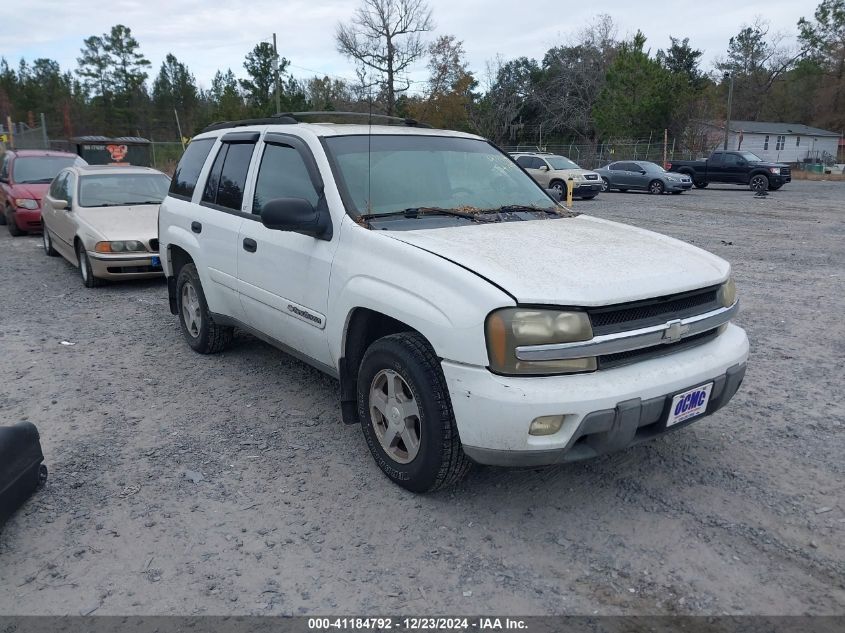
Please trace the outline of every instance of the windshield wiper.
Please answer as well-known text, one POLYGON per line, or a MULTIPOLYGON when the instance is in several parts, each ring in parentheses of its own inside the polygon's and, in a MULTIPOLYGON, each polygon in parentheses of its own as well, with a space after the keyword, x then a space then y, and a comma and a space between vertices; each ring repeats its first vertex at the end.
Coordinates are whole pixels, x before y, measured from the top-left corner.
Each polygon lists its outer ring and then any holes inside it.
POLYGON ((423 215, 440 215, 458 217, 472 221, 482 223, 500 221, 487 219, 480 217, 477 212, 470 212, 438 207, 412 207, 399 211, 377 214, 379 213, 363 214, 359 217, 366 221, 380 218, 401 216, 411 219, 415 219, 423 215))
POLYGON ((560 215, 557 210, 550 208, 541 208, 528 205, 522 205, 514 204, 512 205, 506 205, 492 209, 483 210, 489 212, 540 212, 555 215, 560 215))

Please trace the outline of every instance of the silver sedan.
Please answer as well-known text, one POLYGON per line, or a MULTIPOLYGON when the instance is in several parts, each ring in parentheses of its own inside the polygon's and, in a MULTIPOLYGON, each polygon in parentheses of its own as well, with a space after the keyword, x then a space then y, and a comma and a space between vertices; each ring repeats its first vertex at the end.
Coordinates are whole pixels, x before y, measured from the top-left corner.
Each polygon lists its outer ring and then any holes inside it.
POLYGON ((679 194, 692 188, 693 184, 691 178, 687 175, 666 171, 659 164, 643 161, 617 161, 596 170, 602 179, 604 192, 614 189, 624 192, 630 190, 640 190, 647 191, 652 194, 662 194, 666 192, 674 194, 679 194))

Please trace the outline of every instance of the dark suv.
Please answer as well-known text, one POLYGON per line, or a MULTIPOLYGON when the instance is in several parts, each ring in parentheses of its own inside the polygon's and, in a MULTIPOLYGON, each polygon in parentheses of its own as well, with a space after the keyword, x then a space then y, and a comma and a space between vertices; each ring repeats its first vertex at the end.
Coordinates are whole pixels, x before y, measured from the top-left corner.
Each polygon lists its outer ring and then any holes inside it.
POLYGON ((63 152, 39 150, 9 150, 4 153, 0 160, 0 224, 6 224, 10 234, 15 237, 30 232, 40 232, 42 228, 41 215, 41 201, 54 177, 65 167, 88 164, 76 154, 63 152))

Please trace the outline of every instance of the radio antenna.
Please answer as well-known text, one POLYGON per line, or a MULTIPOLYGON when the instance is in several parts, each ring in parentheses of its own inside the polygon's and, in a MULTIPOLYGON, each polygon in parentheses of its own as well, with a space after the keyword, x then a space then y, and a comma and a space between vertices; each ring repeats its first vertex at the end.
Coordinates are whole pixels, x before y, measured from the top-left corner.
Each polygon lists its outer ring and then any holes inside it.
MULTIPOLYGON (((371 175, 371 156, 372 134, 373 97, 372 94, 372 82, 368 86, 368 106, 369 110, 368 117, 368 172, 367 195, 368 198, 367 209, 368 214, 372 213, 371 175)), ((364 75, 366 82, 366 72, 365 70, 364 75)))

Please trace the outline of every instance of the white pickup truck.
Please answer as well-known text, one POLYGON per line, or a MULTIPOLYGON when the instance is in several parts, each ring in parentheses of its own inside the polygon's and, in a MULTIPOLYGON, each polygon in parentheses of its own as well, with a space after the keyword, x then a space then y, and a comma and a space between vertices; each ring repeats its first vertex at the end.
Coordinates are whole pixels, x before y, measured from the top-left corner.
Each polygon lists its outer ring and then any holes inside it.
POLYGON ((214 124, 193 139, 179 164, 159 216, 160 255, 168 281, 171 311, 179 317, 187 343, 199 353, 218 352, 230 342, 236 326, 339 378, 342 420, 360 425, 377 464, 392 481, 415 492, 429 491, 458 481, 473 463, 512 466, 538 466, 588 458, 624 448, 682 427, 726 405, 743 380, 749 344, 744 331, 730 322, 739 308, 729 266, 724 260, 681 241, 633 227, 566 211, 507 155, 482 138, 458 132, 430 129, 402 119, 381 125, 308 122, 305 116, 279 115, 270 119, 214 124))

